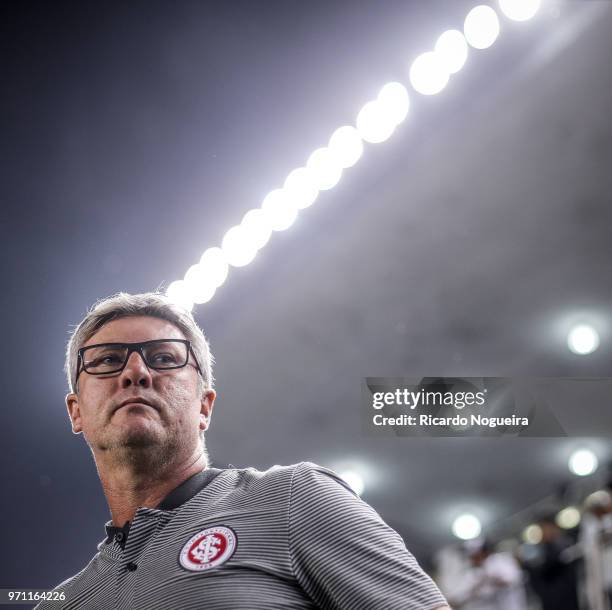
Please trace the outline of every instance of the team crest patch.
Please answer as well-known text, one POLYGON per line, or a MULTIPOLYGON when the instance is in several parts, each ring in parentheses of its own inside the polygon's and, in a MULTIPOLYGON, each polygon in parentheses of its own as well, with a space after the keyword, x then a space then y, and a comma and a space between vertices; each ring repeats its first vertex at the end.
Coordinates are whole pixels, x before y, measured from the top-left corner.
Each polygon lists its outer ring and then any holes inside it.
POLYGON ((179 561, 182 567, 190 571, 202 571, 210 569, 220 565, 229 559, 233 554, 235 550, 237 541, 236 536, 230 528, 223 526, 216 526, 205 529, 199 532, 193 536, 186 542, 181 551, 179 557, 179 561))

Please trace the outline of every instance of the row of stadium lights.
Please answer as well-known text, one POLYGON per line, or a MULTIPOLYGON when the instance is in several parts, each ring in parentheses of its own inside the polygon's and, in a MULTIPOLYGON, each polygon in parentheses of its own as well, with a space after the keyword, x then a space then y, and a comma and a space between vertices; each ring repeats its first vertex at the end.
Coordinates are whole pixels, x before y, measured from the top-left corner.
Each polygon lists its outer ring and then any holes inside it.
MULTIPOLYGON (((242 267, 248 265, 268 242, 273 232, 286 230, 294 223, 299 212, 315 203, 320 192, 332 189, 339 181, 344 170, 354 166, 364 153, 364 143, 375 144, 386 141, 407 116, 410 105, 408 90, 400 82, 391 82, 382 87, 376 99, 365 104, 358 114, 355 126, 342 126, 333 133, 327 146, 313 151, 304 166, 290 172, 281 188, 271 191, 264 199, 260 207, 247 212, 240 223, 229 229, 223 238, 220 247, 207 248, 198 263, 188 269, 183 279, 172 282, 165 291, 170 300, 190 310, 197 304, 208 303, 227 278, 230 267, 242 267)), ((419 55, 410 66, 409 77, 412 88, 422 95, 435 95, 445 88, 451 76, 463 67, 467 59, 469 47, 479 50, 489 48, 500 34, 500 23, 496 11, 488 5, 479 5, 472 9, 465 18, 463 30, 448 30, 439 37, 433 50, 419 55)), ((584 355, 594 352, 599 347, 599 334, 590 324, 580 324, 571 329, 567 337, 568 348, 575 354, 584 355)), ((512 21, 528 21, 538 12, 542 0, 498 0, 501 12, 512 21)), ((476 538, 483 532, 480 521, 475 515, 466 513, 458 516, 450 528, 457 539, 468 540, 476 538)), ((597 458, 589 449, 581 449, 570 456, 569 469, 578 476, 591 475, 597 468, 597 458)), ((580 510, 570 505, 557 514, 558 526, 570 529, 577 526, 580 520, 580 510)), ((365 491, 362 477, 354 471, 345 471, 341 475, 359 496, 365 491)), ((524 542, 536 544, 542 536, 539 525, 531 524, 523 531, 524 542)))
MULTIPOLYGON (((225 282, 230 267, 242 267, 248 265, 268 242, 273 232, 286 230, 293 224, 299 212, 313 204, 320 192, 332 189, 339 181, 344 171, 356 164, 363 154, 364 143, 375 144, 386 141, 409 113, 410 99, 406 87, 398 82, 391 82, 382 87, 376 99, 365 104, 357 116, 355 125, 342 126, 333 133, 326 147, 315 150, 308 159, 305 165, 290 172, 281 188, 271 191, 264 199, 260 207, 247 212, 239 224, 230 228, 222 239, 221 246, 207 249, 198 263, 188 269, 183 279, 172 282, 165 293, 171 300, 189 310, 195 305, 210 302, 219 287, 225 282)), ((496 11, 488 5, 478 5, 470 11, 464 21, 463 31, 451 30, 444 32, 438 39, 433 50, 422 54, 415 59, 410 69, 409 76, 412 87, 421 95, 434 95, 443 90, 452 75, 459 71, 466 62, 469 47, 480 50, 490 47, 499 36, 500 22, 496 11)), ((541 0, 498 0, 501 12, 513 21, 527 21, 539 11, 541 0)))
MULTIPOLYGON (((326 147, 314 150, 305 165, 290 172, 281 188, 271 191, 264 199, 260 207, 247 212, 239 224, 229 229, 222 240, 221 247, 207 248, 198 263, 190 267, 182 280, 173 281, 168 287, 167 295, 174 302, 190 310, 197 304, 208 303, 227 278, 230 267, 242 267, 248 265, 268 242, 273 232, 286 230, 293 224, 300 210, 306 209, 314 203, 320 192, 332 189, 339 182, 343 171, 355 165, 363 154, 364 143, 375 144, 386 141, 407 116, 411 104, 407 88, 399 82, 390 82, 381 89, 376 99, 365 104, 356 117, 356 126, 342 126, 333 133, 326 147)), ((466 62, 469 47, 480 50, 490 47, 500 34, 500 22, 494 8, 480 4, 469 12, 464 22, 463 32, 456 30, 445 31, 438 39, 432 51, 423 53, 414 60, 409 72, 410 84, 421 95, 433 95, 442 91, 448 83, 451 75, 457 73, 466 62)), ((599 346, 599 335, 593 326, 581 323, 571 329, 567 337, 568 348, 575 354, 585 355, 594 352, 599 346)), ((530 20, 540 8, 541 0, 497 0, 502 13, 512 21, 530 20)), ((451 528, 457 539, 468 540, 478 537, 483 529, 479 520, 474 514, 462 514, 455 519, 451 528)), ((582 449, 571 455, 569 462, 570 471, 579 476, 591 475, 597 468, 597 458, 589 449, 582 449)), ((577 526, 580 520, 580 510, 571 506, 560 511, 557 516, 559 527, 570 528, 577 526)), ((340 474, 360 496, 364 490, 363 478, 354 471, 346 471, 340 474)), ((537 543, 541 534, 537 525, 533 524, 524 529, 523 538, 527 543, 537 543)))
MULTIPOLYGON (((597 456, 589 449, 584 448, 573 451, 568 461, 568 468, 574 475, 582 477, 592 475, 597 469, 599 464, 597 456)), ((451 526, 451 530, 454 536, 461 540, 470 540, 478 538, 482 532, 482 525, 480 519, 472 513, 463 513, 455 518, 451 526)), ((567 506, 558 512, 556 516, 557 525, 564 529, 573 529, 579 525, 581 518, 581 512, 577 506, 567 506)), ((351 488, 359 495, 363 494, 365 486, 363 478, 357 471, 340 471, 340 475, 351 488)), ((522 540, 528 544, 536 544, 541 541, 542 535, 540 526, 536 524, 529 524, 522 532, 522 540)), ((601 490, 594 492, 586 501, 587 505, 591 500, 604 500, 603 496, 608 492, 601 490)))

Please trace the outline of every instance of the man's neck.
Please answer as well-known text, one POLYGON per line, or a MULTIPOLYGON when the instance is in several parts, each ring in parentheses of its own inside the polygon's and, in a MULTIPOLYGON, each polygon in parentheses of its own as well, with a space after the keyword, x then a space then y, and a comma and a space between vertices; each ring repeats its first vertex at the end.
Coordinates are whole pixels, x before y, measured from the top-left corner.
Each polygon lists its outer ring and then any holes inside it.
POLYGON ((206 460, 203 454, 199 452, 182 463, 169 465, 166 470, 152 472, 134 471, 130 464, 125 464, 109 466, 97 461, 98 472, 111 514, 113 525, 120 527, 124 525, 126 521, 131 521, 136 511, 140 507, 155 508, 174 489, 186 480, 206 468, 206 460))

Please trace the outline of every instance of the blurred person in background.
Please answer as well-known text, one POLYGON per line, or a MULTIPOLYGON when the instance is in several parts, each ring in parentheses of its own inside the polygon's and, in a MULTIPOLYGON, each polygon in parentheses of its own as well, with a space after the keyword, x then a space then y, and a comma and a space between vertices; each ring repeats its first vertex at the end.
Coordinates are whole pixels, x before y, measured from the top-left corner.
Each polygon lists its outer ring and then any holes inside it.
POLYGON ((585 564, 585 575, 586 579, 585 588, 590 610, 612 610, 612 497, 608 489, 599 491, 590 495, 585 502, 585 510, 582 519, 579 538, 585 564))
POLYGON ((529 556, 523 559, 523 564, 529 574, 531 587, 541 601, 542 610, 579 610, 578 591, 578 580, 576 566, 576 546, 573 540, 559 528, 555 521, 555 515, 544 515, 537 521, 542 533, 541 543, 532 546, 532 550, 529 556))
POLYGON ((456 556, 447 555, 441 565, 440 584, 442 590, 453 607, 462 610, 527 610, 527 604, 523 573, 516 559, 509 552, 495 552, 490 542, 481 538, 465 543, 465 560, 461 564, 456 556))

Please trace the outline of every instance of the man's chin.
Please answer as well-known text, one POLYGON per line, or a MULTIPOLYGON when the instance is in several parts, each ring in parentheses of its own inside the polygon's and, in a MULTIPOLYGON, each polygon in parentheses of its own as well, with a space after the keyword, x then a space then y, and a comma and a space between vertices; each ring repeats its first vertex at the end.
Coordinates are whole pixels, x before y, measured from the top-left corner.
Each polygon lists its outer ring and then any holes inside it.
POLYGON ((104 439, 99 445, 102 450, 132 450, 152 448, 158 448, 164 442, 155 431, 147 428, 134 428, 124 430, 110 438, 104 439))
POLYGON ((150 434, 132 434, 125 439, 123 443, 123 447, 137 448, 158 447, 160 442, 157 438, 150 434))

